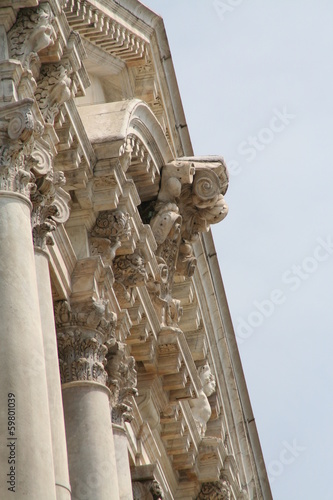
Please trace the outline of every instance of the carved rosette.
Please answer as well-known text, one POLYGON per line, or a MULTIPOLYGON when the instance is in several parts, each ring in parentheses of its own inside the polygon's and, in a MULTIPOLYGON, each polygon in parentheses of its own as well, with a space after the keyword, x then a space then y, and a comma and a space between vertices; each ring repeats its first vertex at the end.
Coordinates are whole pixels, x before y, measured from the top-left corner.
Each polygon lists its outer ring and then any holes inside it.
POLYGON ((203 483, 199 494, 196 500, 231 500, 231 492, 230 483, 226 479, 222 478, 218 481, 214 482, 203 483))
POLYGON ((132 412, 132 398, 138 394, 136 387, 137 383, 137 373, 135 367, 135 360, 133 356, 127 356, 124 343, 117 342, 112 346, 110 347, 107 356, 107 361, 106 370, 108 374, 107 386, 110 388, 112 396, 111 398, 112 412, 112 421, 120 425, 124 422, 129 422, 133 419, 132 412))
POLYGON ((106 384, 108 375, 105 370, 106 360, 106 355, 110 346, 115 343, 114 335, 115 329, 115 314, 108 311, 108 302, 102 299, 96 300, 92 299, 91 303, 81 303, 70 306, 67 301, 61 301, 55 304, 55 315, 57 331, 60 371, 62 384, 75 381, 92 381, 106 384))
POLYGON ((126 241, 131 236, 130 218, 129 214, 119 210, 115 210, 113 211, 103 211, 98 214, 95 225, 91 231, 89 240, 90 246, 90 252, 92 256, 101 255, 105 264, 111 265, 115 258, 117 249, 121 246, 122 242, 126 241))

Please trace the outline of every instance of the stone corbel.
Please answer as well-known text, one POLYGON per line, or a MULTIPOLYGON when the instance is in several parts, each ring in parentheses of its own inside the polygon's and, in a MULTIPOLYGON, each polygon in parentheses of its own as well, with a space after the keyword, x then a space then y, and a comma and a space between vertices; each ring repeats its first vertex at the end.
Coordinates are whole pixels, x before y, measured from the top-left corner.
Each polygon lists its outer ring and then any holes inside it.
POLYGON ((31 156, 35 160, 32 169, 35 179, 36 190, 31 194, 31 200, 33 204, 33 209, 31 218, 32 222, 34 246, 44 249, 46 245, 54 245, 52 233, 56 228, 58 223, 65 223, 69 216, 69 206, 70 196, 61 188, 65 183, 65 178, 63 172, 53 172, 53 158, 48 143, 40 137, 35 142, 33 151, 31 156))
POLYGON ((70 68, 61 63, 56 63, 52 64, 46 64, 42 66, 37 88, 35 94, 36 99, 46 124, 54 125, 54 121, 60 110, 62 105, 72 97, 74 97, 73 85, 70 68))
POLYGON ((210 224, 219 222, 227 215, 228 209, 223 196, 227 190, 228 178, 226 167, 223 159, 219 157, 185 157, 167 164, 162 168, 161 187, 154 208, 155 212, 150 222, 158 247, 157 254, 165 260, 169 268, 170 282, 172 284, 175 271, 184 276, 189 277, 194 273, 196 261, 191 244, 199 237, 199 233, 208 231, 210 224))
POLYGON ((192 410, 192 414, 198 430, 199 434, 202 438, 205 436, 207 425, 207 423, 211 416, 212 410, 209 402, 208 397, 214 393, 216 389, 216 383, 214 375, 211 372, 210 366, 206 364, 199 367, 198 374, 202 384, 202 388, 199 390, 198 397, 194 399, 190 399, 189 403, 192 410))
POLYGON ((131 467, 131 471, 133 492, 133 500, 140 500, 144 498, 152 500, 164 500, 164 495, 163 490, 161 484, 157 481, 155 477, 155 473, 156 465, 152 464, 146 465, 131 467))
POLYGON ((23 9, 19 11, 16 22, 8 33, 9 54, 11 58, 19 60, 24 68, 31 71, 34 79, 36 80, 38 76, 40 68, 40 62, 38 53, 54 42, 55 36, 55 32, 52 25, 53 15, 49 4, 45 3, 35 8, 23 9))
POLYGON ((90 251, 92 256, 101 255, 105 264, 111 266, 116 256, 116 253, 124 241, 128 240, 131 234, 130 217, 128 213, 123 212, 120 210, 116 210, 112 211, 103 211, 99 213, 94 226, 89 237, 90 251))
POLYGON ((228 480, 222 476, 219 481, 209 482, 203 483, 199 494, 196 498, 196 500, 210 500, 214 498, 218 498, 220 500, 231 500, 231 489, 230 484, 228 480))
POLYGON ((133 287, 143 286, 147 283, 148 277, 145 265, 145 261, 140 252, 136 251, 132 254, 116 256, 113 262, 113 269, 115 280, 114 288, 118 296, 126 301, 130 301, 133 287))
POLYGON ((132 412, 132 400, 133 396, 137 396, 138 392, 136 388, 137 382, 137 373, 135 367, 135 360, 133 356, 128 356, 124 344, 118 341, 110 347, 107 356, 107 361, 106 370, 108 374, 108 380, 107 384, 111 391, 112 396, 111 400, 112 408, 112 421, 120 425, 124 422, 129 422, 133 419, 132 412))

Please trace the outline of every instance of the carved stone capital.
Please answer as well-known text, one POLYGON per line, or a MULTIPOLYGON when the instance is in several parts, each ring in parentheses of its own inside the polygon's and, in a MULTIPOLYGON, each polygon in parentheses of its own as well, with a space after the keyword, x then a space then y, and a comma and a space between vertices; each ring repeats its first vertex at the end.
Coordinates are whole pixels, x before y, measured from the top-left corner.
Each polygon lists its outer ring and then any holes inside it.
POLYGON ((111 400, 112 408, 112 420, 114 423, 121 424, 125 421, 129 422, 133 419, 132 412, 132 397, 138 394, 136 387, 137 383, 137 373, 135 367, 135 360, 133 356, 127 356, 124 343, 117 342, 112 346, 110 347, 107 356, 107 361, 106 370, 108 374, 108 379, 107 384, 111 391, 112 396, 111 400))
POLYGON ((230 483, 226 479, 222 478, 219 481, 203 483, 199 494, 196 500, 231 500, 231 492, 230 483))
POLYGON ((115 328, 116 324, 116 314, 109 310, 108 301, 102 298, 97 299, 91 298, 91 301, 77 302, 71 305, 66 301, 58 301, 55 308, 55 319, 57 328, 62 329, 73 326, 82 327, 94 331, 102 341, 108 343, 110 340, 110 345, 112 345, 114 341, 115 328))
POLYGON ((131 233, 130 223, 129 222, 130 218, 129 214, 119 210, 115 210, 113 211, 103 211, 98 214, 95 225, 91 231, 89 240, 90 246, 90 251, 92 256, 101 255, 105 264, 111 265, 115 258, 117 249, 121 246, 122 243, 130 237, 131 233))
POLYGON ((16 192, 28 196, 34 187, 33 181, 34 177, 31 171, 36 162, 32 156, 33 140, 33 133, 36 127, 36 123, 34 119, 31 111, 33 103, 32 99, 24 99, 17 102, 6 104, 0 107, 0 190, 16 192))
POLYGON ((61 301, 55 304, 55 315, 57 331, 60 371, 62 383, 88 380, 106 384, 108 375, 105 369, 106 357, 109 347, 115 343, 114 335, 115 325, 115 314, 107 312, 107 306, 106 302, 102 300, 96 301, 92 300, 91 304, 75 304, 72 308, 67 301, 61 301))

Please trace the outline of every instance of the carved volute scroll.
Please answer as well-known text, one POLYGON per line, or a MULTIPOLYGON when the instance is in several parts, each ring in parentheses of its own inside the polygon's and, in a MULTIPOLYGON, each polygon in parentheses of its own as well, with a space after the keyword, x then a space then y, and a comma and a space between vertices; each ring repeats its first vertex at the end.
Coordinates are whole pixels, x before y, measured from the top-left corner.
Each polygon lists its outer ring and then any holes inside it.
POLYGON ((116 343, 114 336, 116 320, 116 315, 109 310, 107 301, 103 299, 93 299, 89 302, 78 303, 71 305, 66 301, 60 301, 55 304, 55 316, 57 331, 60 371, 62 383, 88 380, 106 384, 108 374, 105 370, 106 356, 109 348, 116 343))

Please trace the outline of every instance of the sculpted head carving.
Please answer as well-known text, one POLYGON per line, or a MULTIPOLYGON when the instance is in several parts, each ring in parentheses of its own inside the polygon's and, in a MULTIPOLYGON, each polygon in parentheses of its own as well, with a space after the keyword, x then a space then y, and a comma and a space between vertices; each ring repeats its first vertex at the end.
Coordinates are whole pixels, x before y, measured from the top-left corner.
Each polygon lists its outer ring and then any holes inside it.
POLYGON ((201 381, 203 386, 203 390, 206 396, 208 397, 214 393, 216 389, 216 383, 214 375, 211 372, 210 366, 207 364, 204 365, 199 367, 198 371, 199 377, 201 381))

